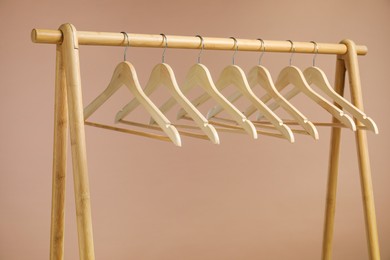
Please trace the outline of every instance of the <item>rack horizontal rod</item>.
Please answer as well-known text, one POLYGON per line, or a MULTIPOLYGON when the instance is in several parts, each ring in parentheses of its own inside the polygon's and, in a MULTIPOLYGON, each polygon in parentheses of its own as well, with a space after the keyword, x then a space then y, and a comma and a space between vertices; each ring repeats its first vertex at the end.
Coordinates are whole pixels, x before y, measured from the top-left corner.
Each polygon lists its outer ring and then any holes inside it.
MULTIPOLYGON (((79 45, 117 46, 125 46, 128 44, 123 33, 81 31, 77 31, 79 45)), ((128 34, 131 47, 147 47, 162 48, 166 46, 161 35, 141 34, 132 34, 128 34)), ((39 29, 33 29, 31 33, 31 38, 34 43, 39 43, 58 44, 62 43, 62 34, 60 30, 39 29)), ((168 48, 195 49, 201 49, 201 41, 199 37, 191 36, 184 36, 166 35, 168 40, 168 48)), ((230 38, 223 38, 203 37, 204 41, 204 49, 213 50, 235 50, 235 41, 230 38)), ((323 43, 317 43, 318 49, 318 53, 323 54, 337 54, 341 55, 347 53, 347 48, 345 44, 323 43)), ((287 41, 278 41, 264 40, 266 52, 291 52, 291 43, 287 41)), ((263 50, 260 41, 255 39, 237 39, 238 51, 259 51, 263 50)), ((299 53, 314 53, 315 49, 315 45, 310 42, 294 42, 294 52, 299 53)), ((363 55, 367 54, 368 48, 363 45, 357 45, 356 50, 358 55, 363 55)))

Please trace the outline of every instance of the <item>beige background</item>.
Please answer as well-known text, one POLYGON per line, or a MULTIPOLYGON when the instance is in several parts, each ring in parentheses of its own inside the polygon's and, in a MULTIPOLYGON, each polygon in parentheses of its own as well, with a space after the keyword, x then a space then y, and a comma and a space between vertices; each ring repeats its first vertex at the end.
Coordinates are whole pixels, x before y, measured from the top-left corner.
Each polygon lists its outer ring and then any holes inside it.
MULTIPOLYGON (((344 38, 350 38, 369 47, 369 55, 359 58, 366 111, 379 125, 380 135, 368 134, 373 176, 382 259, 390 260, 389 149, 389 83, 390 1, 277 1, 144 1, 22 1, 0 0, 0 7, 0 72, 1 99, 0 194, 0 259, 48 259, 50 212, 55 46, 33 44, 30 40, 30 30, 35 27, 53 29, 66 22, 71 22, 80 30, 190 35, 251 38, 304 41, 337 42, 344 38)), ((180 260, 320 259, 330 129, 321 128, 319 142, 299 135, 295 144, 262 136, 256 142, 243 135, 221 134, 221 145, 217 146, 208 142, 185 138, 181 149, 172 144, 86 127, 91 190, 96 259, 180 260)), ((334 259, 368 259, 353 132, 345 130, 343 135, 335 236, 334 259)), ((116 65, 122 58, 123 48, 84 47, 80 48, 84 103, 90 102, 107 84, 116 65)), ((65 259, 78 259, 72 178, 69 170, 67 184, 65 259)), ((127 55, 136 68, 141 82, 145 83, 153 66, 160 61, 162 49, 129 48, 127 55)), ((181 50, 167 50, 166 61, 173 67, 180 83, 188 69, 196 60, 197 51, 181 50)), ((202 62, 207 65, 215 79, 224 66, 230 64, 232 52, 205 51, 202 62)), ((100 121, 112 122, 113 115, 131 96, 123 90, 93 117, 100 121)), ((288 62, 288 54, 265 54, 263 62, 275 77, 288 62)), ((304 98, 299 98, 295 103, 312 120, 329 120, 330 116, 304 98)), ((335 57, 320 55, 316 61, 333 83, 335 57)), ((247 72, 257 61, 257 53, 237 53, 237 63, 247 72)), ((293 63, 303 69, 311 64, 311 55, 295 55, 293 63)), ((160 90, 153 100, 160 102, 168 95, 160 90)), ((147 118, 140 109, 133 116, 147 122, 147 118)))

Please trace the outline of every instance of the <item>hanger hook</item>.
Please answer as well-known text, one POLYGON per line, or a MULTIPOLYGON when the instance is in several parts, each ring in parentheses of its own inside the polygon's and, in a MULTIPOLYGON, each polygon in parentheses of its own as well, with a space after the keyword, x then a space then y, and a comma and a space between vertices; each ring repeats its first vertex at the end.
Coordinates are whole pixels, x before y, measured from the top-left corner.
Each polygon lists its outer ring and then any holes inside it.
POLYGON ((124 56, 124 61, 126 61, 126 57, 127 49, 130 45, 130 42, 128 34, 125 32, 120 32, 125 35, 124 36, 124 37, 127 43, 126 47, 125 45, 124 56))
POLYGON ((165 61, 165 53, 168 46, 168 40, 166 35, 162 33, 160 34, 163 38, 163 44, 165 41, 165 45, 162 56, 162 63, 166 62, 165 61))
POLYGON ((260 38, 256 39, 259 40, 261 43, 260 50, 262 50, 262 52, 259 58, 258 65, 261 65, 261 61, 263 56, 264 55, 266 50, 264 40, 260 38))
POLYGON ((234 40, 234 45, 235 49, 232 59, 232 64, 235 65, 235 56, 238 49, 238 42, 236 38, 234 37, 228 37, 234 40))
POLYGON ((198 35, 195 36, 198 37, 199 37, 201 41, 201 49, 198 55, 198 57, 197 62, 200 63, 202 62, 200 62, 201 60, 201 55, 204 49, 204 40, 202 36, 198 35))
POLYGON ((318 44, 314 41, 309 41, 314 44, 314 54, 315 52, 313 59, 313 67, 315 67, 315 63, 317 55, 319 51, 318 44))
POLYGON ((289 41, 291 43, 291 47, 290 51, 292 51, 292 53, 290 57, 289 64, 290 67, 292 64, 292 58, 294 54, 295 50, 294 44, 292 40, 286 40, 289 41))

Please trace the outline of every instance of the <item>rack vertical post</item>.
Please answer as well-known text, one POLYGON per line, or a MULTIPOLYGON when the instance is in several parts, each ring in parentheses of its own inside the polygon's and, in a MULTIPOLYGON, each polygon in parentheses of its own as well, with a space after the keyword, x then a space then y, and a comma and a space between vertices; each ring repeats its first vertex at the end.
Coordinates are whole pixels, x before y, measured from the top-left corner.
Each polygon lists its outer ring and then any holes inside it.
MULTIPOLYGON (((325 219, 323 239, 322 254, 322 260, 331 260, 332 255, 333 243, 333 238, 334 224, 336 204, 337 184, 339 161, 341 133, 341 128, 336 127, 332 127, 330 144, 329 165, 326 200, 325 219)), ((345 83, 345 76, 346 70, 344 60, 338 55, 336 60, 335 83, 334 87, 336 92, 343 96, 345 83)), ((333 117, 332 121, 335 123, 339 121, 333 117)))
POLYGON ((56 74, 58 78, 56 81, 56 91, 55 120, 55 138, 53 155, 55 165, 53 168, 53 195, 52 213, 51 238, 51 243, 50 254, 51 260, 63 260, 64 229, 64 209, 66 161, 66 115, 69 119, 69 125, 71 145, 76 211, 79 252, 80 260, 95 260, 94 251, 90 198, 87 162, 83 110, 82 95, 78 47, 79 46, 77 32, 74 26, 70 24, 64 24, 59 27, 63 35, 62 45, 57 47, 57 59, 56 74), (66 89, 63 87, 66 80, 66 89), (64 106, 63 111, 59 106, 64 106), (61 197, 56 195, 61 193, 61 197))
POLYGON ((68 110, 67 101, 66 82, 64 66, 62 58, 62 46, 59 44, 56 45, 56 73, 55 86, 54 129, 53 152, 52 194, 51 224, 50 243, 50 259, 63 259, 64 252, 64 248, 65 202, 66 169, 67 142, 68 120, 68 110))
MULTIPOLYGON (((360 180, 365 220, 366 232, 369 255, 371 260, 380 260, 380 255, 377 227, 372 181, 370 161, 368 148, 367 135, 366 131, 362 130, 357 130, 355 136, 360 173, 360 180)), ((350 40, 344 40, 340 43, 346 44, 348 51, 344 56, 345 63, 348 74, 350 86, 351 98, 353 104, 360 109, 364 111, 363 104, 363 99, 358 62, 358 58, 356 54, 356 44, 350 40)), ((361 126, 360 122, 356 121, 357 126, 361 126)))
MULTIPOLYGON (((373 191, 368 145, 366 131, 358 128, 355 134, 360 175, 360 180, 365 220, 366 234, 369 257, 370 260, 380 260, 380 255, 373 191)), ((332 245, 336 204, 337 182, 341 134, 341 129, 333 127, 331 137, 331 144, 329 166, 327 191, 325 217, 322 256, 322 260, 330 260, 332 257, 332 245)), ((344 95, 345 77, 347 71, 349 82, 352 102, 355 106, 363 111, 363 101, 358 62, 356 50, 356 44, 352 41, 347 39, 339 42, 347 46, 347 53, 343 55, 338 55, 336 63, 335 89, 340 95, 344 95)), ((356 126, 362 126, 361 122, 355 120, 356 126)), ((334 123, 337 119, 333 118, 334 123)))

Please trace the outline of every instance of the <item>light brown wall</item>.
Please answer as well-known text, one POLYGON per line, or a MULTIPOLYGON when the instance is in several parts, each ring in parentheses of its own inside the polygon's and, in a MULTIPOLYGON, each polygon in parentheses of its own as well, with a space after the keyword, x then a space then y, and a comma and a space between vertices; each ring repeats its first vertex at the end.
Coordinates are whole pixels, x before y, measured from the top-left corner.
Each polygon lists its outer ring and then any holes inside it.
MULTIPOLYGON (((390 1, 278 1, 117 1, 20 1, 0 0, 0 69, 1 73, 0 132, 0 260, 48 259, 50 208, 55 46, 33 44, 30 40, 30 30, 35 27, 53 29, 66 22, 72 22, 79 30, 196 35, 305 41, 335 42, 347 37, 369 47, 369 55, 359 58, 366 111, 379 125, 380 135, 368 134, 375 192, 379 233, 383 260, 390 260, 389 149, 389 83, 390 1)), ((185 138, 183 148, 178 148, 170 144, 86 127, 95 242, 97 259, 178 260, 241 260, 320 259, 330 129, 320 129, 320 140, 316 142, 307 137, 297 137, 296 144, 261 136, 256 142, 247 136, 222 134, 219 147, 208 142, 185 138)), ((335 236, 334 259, 367 259, 367 252, 357 164, 353 133, 345 129, 343 135, 335 236)), ((80 50, 84 103, 89 102, 106 86, 116 65, 122 58, 123 48, 91 47, 82 46, 80 50)), ((78 259, 72 178, 69 170, 67 185, 65 259, 78 259)), ((127 55, 137 69, 141 82, 145 83, 153 65, 160 61, 161 49, 130 48, 127 55)), ((174 69, 180 82, 188 69, 196 61, 197 51, 181 50, 167 50, 166 60, 174 69)), ((220 70, 231 61, 232 52, 204 51, 203 60, 216 79, 220 70)), ((129 97, 124 89, 96 115, 95 119, 111 122, 114 114, 129 97)), ((262 60, 274 77, 288 62, 288 54, 266 54, 262 60)), ((329 116, 304 98, 299 107, 314 120, 329 120, 329 116)), ((316 62, 333 82, 335 56, 320 55, 316 62)), ((237 53, 236 62, 246 71, 257 63, 257 53, 237 53)), ((311 64, 312 55, 295 55, 293 63, 302 68, 311 64)))

